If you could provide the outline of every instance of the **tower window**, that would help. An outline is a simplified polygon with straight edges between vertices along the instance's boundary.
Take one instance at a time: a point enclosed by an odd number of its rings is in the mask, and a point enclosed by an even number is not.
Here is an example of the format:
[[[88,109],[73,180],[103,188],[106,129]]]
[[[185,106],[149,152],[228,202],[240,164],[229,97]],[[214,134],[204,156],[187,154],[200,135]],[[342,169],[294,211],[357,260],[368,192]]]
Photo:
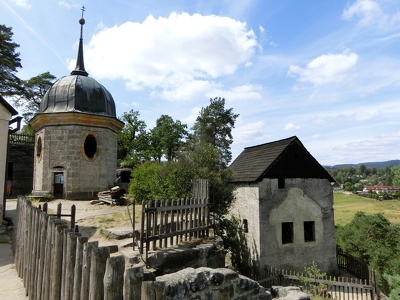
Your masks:
[[[304,224],[304,241],[307,242],[311,242],[315,241],[315,222],[313,221],[305,221]]]
[[[89,134],[85,139],[84,144],[84,152],[87,157],[91,159],[94,157],[97,151],[97,144],[96,139],[93,135]]]
[[[42,140],[40,136],[37,141],[36,148],[36,155],[38,159],[40,159],[42,152]]]
[[[282,244],[286,244],[293,243],[293,222],[283,222],[282,225]]]
[[[243,229],[244,233],[248,233],[248,220],[247,219],[243,219]]]

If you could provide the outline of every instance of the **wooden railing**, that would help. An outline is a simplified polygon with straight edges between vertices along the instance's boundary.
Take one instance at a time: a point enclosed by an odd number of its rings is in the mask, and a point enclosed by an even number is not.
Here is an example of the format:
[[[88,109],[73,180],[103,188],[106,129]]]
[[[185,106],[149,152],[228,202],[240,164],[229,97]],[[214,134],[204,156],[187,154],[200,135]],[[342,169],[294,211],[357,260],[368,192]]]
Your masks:
[[[14,134],[10,134],[9,137],[10,144],[19,144],[30,145],[34,145],[35,141],[35,139],[34,135],[27,135],[23,134],[13,133]]]
[[[337,260],[339,269],[341,269],[358,278],[370,281],[374,276],[372,268],[365,262],[362,260],[343,252],[343,250],[338,247],[337,248]]]
[[[318,290],[318,295],[315,296],[340,300],[373,300],[376,298],[375,285],[375,281],[343,277],[321,276],[317,278],[313,277],[309,277],[305,274],[288,270],[272,268],[273,267],[265,267],[262,276],[262,278],[257,281],[266,288],[270,288],[273,286],[301,286],[303,290],[312,294]],[[305,280],[300,281],[298,277],[302,276]],[[319,286],[323,286],[323,288],[319,290],[316,288]]]

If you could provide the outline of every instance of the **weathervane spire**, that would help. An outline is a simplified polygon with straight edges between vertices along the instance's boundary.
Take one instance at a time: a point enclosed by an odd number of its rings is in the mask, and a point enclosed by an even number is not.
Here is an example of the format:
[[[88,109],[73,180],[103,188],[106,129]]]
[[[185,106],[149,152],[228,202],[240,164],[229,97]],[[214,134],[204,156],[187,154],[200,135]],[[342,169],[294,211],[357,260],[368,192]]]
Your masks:
[[[78,52],[77,60],[75,70],[74,69],[71,73],[71,75],[79,75],[88,76],[88,74],[85,69],[84,65],[83,52],[83,25],[85,24],[85,20],[83,17],[84,13],[86,10],[85,6],[82,6],[81,11],[82,9],[82,16],[79,22],[81,26],[80,34],[80,38]]]

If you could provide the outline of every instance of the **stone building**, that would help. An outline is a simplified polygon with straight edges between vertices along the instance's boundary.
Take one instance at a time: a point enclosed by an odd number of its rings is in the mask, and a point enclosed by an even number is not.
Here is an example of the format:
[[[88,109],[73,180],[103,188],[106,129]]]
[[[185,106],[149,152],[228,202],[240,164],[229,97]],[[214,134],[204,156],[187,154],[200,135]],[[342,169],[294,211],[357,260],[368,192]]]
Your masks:
[[[252,264],[260,268],[267,265],[272,267],[303,271],[305,266],[310,266],[314,260],[321,270],[331,274],[337,272],[335,231],[333,204],[333,191],[331,185],[334,180],[329,174],[306,149],[297,137],[294,136],[286,139],[246,148],[236,159],[229,168],[233,170],[234,182],[237,188],[235,192],[235,201],[231,211],[242,223],[244,234],[244,238]]]
[[[12,116],[19,114],[4,98],[0,96],[0,221],[2,221],[4,215],[4,211],[6,195],[6,182],[9,178],[7,162],[7,156],[9,145],[8,141],[8,137],[10,129],[9,128]]]
[[[82,33],[84,18],[80,19],[81,31],[76,67],[69,76],[62,77],[55,82],[42,99],[39,111],[31,121],[31,126],[35,129],[34,178],[32,195],[41,195],[52,193],[56,198],[75,199],[91,199],[96,198],[99,191],[111,188],[114,184],[117,161],[117,136],[124,124],[116,118],[115,103],[112,96],[108,90],[94,79],[88,76],[84,66]]]

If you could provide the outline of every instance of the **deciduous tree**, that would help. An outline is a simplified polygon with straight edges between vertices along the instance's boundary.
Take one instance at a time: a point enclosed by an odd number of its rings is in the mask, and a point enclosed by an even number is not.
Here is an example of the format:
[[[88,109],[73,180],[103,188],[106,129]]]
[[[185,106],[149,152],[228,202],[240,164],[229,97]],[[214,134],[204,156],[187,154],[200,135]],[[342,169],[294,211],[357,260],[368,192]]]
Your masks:
[[[121,119],[125,124],[118,136],[118,146],[117,157],[120,162],[123,162],[127,165],[132,167],[140,162],[140,161],[149,159],[148,154],[149,137],[146,131],[146,125],[144,121],[139,119],[139,112],[132,110],[127,113],[124,113]]]
[[[156,126],[151,130],[150,134],[150,138],[153,152],[153,156],[157,161],[161,161],[162,155],[168,160],[166,161],[171,161],[176,158],[178,152],[188,134],[187,129],[186,131],[187,125],[186,124],[182,124],[179,120],[175,121],[168,115],[162,115],[156,122]]]

